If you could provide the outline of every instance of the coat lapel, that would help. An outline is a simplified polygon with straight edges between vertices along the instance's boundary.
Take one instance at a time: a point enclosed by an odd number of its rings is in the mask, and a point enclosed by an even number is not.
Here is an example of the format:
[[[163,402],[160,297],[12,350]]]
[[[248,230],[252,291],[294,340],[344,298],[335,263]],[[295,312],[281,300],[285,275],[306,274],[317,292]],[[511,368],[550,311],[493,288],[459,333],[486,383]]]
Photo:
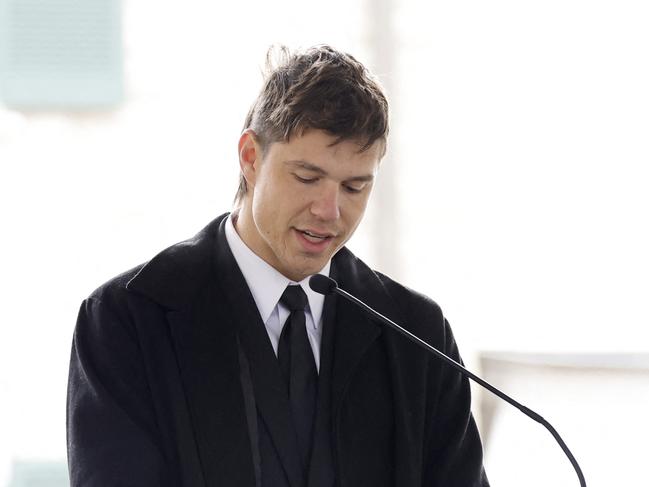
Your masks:
[[[337,303],[334,345],[334,357],[331,394],[333,418],[336,418],[340,405],[346,394],[346,388],[363,356],[381,334],[381,329],[379,325],[371,321],[359,308],[338,296]],[[332,263],[331,277],[336,280],[341,288],[367,302],[368,298],[365,291],[364,284],[371,279],[369,270],[358,265],[357,261],[344,247],[336,256]]]
[[[362,358],[381,334],[386,354],[388,379],[392,395],[395,425],[394,448],[395,486],[417,486],[416,472],[420,471],[420,460],[412,446],[422,443],[421,432],[414,429],[411,415],[405,413],[409,410],[407,398],[421,396],[419,386],[425,366],[421,353],[412,353],[418,350],[395,332],[374,321],[355,305],[337,296],[338,303],[336,328],[334,373],[332,390],[333,412],[335,419],[339,410],[349,393],[347,385],[362,365]],[[401,324],[405,323],[397,305],[379,277],[344,247],[333,260],[336,276],[332,275],[341,288],[363,301],[383,315]],[[361,431],[355,430],[354,435],[363,435]],[[382,408],[381,404],[376,404],[376,408]]]
[[[252,461],[252,453],[245,413],[245,406],[242,395],[235,333],[228,316],[217,311],[215,305],[206,303],[215,299],[206,299],[204,308],[195,313],[176,311],[167,314],[189,406],[202,465],[208,486],[222,486],[254,485],[254,473]]]
[[[213,266],[214,250],[217,245],[218,229],[226,215],[221,215],[194,238],[163,251],[148,263],[128,284],[129,290],[146,295],[166,308],[170,337],[175,350],[191,417],[201,464],[207,486],[253,486],[255,482],[250,441],[240,380],[237,342],[232,309],[224,299],[218,281],[223,277],[216,274]]]
[[[305,473],[299,459],[300,458],[295,431],[293,425],[287,391],[279,367],[278,361],[252,295],[233,257],[225,239],[224,229],[220,228],[219,235],[220,244],[216,254],[216,265],[227,278],[221,280],[221,288],[229,308],[233,309],[234,326],[238,331],[244,351],[248,358],[257,407],[267,427],[291,486],[296,487],[303,485]]]

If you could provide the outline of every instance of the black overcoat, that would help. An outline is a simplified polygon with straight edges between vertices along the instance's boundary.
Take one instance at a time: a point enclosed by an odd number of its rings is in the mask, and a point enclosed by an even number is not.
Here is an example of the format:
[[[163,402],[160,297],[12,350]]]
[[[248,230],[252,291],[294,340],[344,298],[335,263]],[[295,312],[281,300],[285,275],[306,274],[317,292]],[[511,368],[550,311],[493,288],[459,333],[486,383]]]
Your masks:
[[[83,302],[74,335],[68,388],[67,431],[71,486],[252,487],[259,484],[254,441],[242,385],[241,342],[257,347],[246,367],[256,367],[256,359],[273,353],[270,341],[250,344],[250,326],[262,326],[254,300],[230,252],[224,233],[224,214],[191,239],[168,248],[148,262],[109,281]],[[396,333],[373,322],[347,302],[335,301],[335,330],[331,368],[331,439],[337,486],[344,487],[378,486],[413,487],[483,487],[488,485],[482,465],[482,447],[470,409],[470,390],[467,380],[434,357],[430,357]],[[332,272],[340,286],[455,359],[461,360],[449,326],[435,302],[371,270],[344,247],[332,259]],[[286,398],[273,388],[279,381],[279,367],[266,367],[256,372],[263,379],[255,384],[256,406],[267,420],[290,485],[299,485],[292,453],[295,446],[285,429],[289,421]]]

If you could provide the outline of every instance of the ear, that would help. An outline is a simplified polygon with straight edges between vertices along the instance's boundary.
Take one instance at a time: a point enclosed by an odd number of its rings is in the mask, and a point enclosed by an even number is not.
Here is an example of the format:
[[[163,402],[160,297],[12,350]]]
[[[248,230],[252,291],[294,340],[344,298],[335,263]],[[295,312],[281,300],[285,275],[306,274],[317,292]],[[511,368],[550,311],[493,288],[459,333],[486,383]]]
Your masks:
[[[238,145],[239,159],[241,173],[245,179],[249,189],[254,187],[255,184],[257,171],[261,162],[262,156],[255,132],[251,129],[247,129],[241,134]]]

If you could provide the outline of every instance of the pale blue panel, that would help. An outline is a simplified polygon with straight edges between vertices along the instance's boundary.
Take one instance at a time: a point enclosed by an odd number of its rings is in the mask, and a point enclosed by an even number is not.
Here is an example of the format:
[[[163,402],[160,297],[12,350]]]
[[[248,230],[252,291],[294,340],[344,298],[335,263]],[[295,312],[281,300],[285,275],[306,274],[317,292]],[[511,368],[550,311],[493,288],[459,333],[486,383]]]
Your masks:
[[[87,109],[109,107],[119,103],[123,96],[121,26],[120,4],[118,0],[0,0],[0,82],[2,98],[8,106],[30,109]]]
[[[13,463],[10,483],[7,487],[69,487],[69,483],[67,465],[64,461],[60,462],[36,462],[20,461]]]

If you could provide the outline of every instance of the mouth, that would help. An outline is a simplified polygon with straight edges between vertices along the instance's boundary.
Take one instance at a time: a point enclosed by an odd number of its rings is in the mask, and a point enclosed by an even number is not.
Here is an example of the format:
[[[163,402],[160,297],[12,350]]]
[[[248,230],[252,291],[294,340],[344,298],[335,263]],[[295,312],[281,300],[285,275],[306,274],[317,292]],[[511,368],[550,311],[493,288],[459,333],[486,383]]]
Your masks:
[[[319,233],[309,230],[300,230],[296,230],[301,233],[306,239],[315,243],[324,241],[328,239],[333,238],[333,235],[326,233]]]
[[[299,229],[295,228],[296,234],[298,235],[298,239],[301,243],[303,250],[309,253],[319,253],[327,249],[329,245],[337,235],[331,233],[318,231],[311,229]]]

